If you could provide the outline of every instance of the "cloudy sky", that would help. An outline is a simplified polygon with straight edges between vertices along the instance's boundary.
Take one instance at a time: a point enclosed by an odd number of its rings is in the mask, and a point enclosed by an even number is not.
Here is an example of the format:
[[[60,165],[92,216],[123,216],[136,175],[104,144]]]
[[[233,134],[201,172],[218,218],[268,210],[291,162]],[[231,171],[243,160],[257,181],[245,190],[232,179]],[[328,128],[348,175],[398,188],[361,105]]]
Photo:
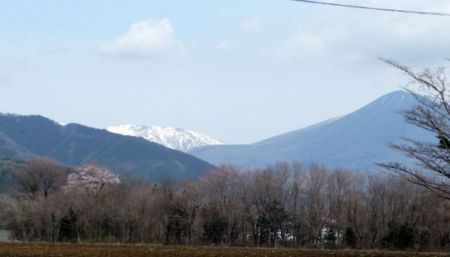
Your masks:
[[[46,1],[0,0],[0,113],[40,114],[61,122],[75,122],[97,127],[128,123],[174,126],[199,130],[228,143],[248,143],[347,113],[390,91],[398,90],[408,81],[401,74],[379,61],[378,57],[391,58],[405,64],[417,67],[445,65],[444,58],[450,57],[450,18],[364,11],[313,5],[285,0],[238,0],[210,1],[205,0],[139,1],[86,0]],[[428,11],[450,12],[450,0],[329,0],[334,2]]]

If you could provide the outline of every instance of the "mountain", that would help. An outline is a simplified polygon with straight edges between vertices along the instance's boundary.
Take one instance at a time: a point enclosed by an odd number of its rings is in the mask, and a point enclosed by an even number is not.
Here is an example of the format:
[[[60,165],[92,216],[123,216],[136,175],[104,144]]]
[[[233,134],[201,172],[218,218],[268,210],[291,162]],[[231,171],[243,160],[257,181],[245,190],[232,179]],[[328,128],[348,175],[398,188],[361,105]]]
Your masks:
[[[356,170],[373,170],[377,167],[375,163],[389,161],[410,161],[400,153],[388,147],[389,143],[401,143],[403,138],[409,138],[427,141],[435,140],[434,136],[427,132],[405,122],[400,112],[410,108],[416,104],[416,98],[403,91],[397,91],[379,98],[366,106],[354,112],[339,118],[327,121],[302,129],[277,136],[249,145],[229,145],[201,147],[188,152],[215,165],[226,163],[245,168],[262,167],[273,164],[278,161],[298,161],[305,164],[318,164],[331,168],[344,168]]]
[[[121,125],[117,126],[112,126],[107,128],[108,131],[123,135],[141,137],[149,141],[163,145],[169,148],[185,152],[197,147],[222,144],[221,142],[197,131],[183,129],[170,127],[151,126],[129,125]]]
[[[161,145],[136,137],[119,135],[105,130],[92,128],[77,124],[61,125],[42,116],[24,116],[4,114],[0,114],[0,158],[5,157],[17,159],[25,159],[40,156],[54,159],[68,165],[78,165],[88,162],[95,162],[106,166],[119,174],[129,176],[147,179],[154,181],[159,181],[165,177],[171,177],[176,179],[189,178],[195,178],[214,167],[210,164],[187,154],[167,148]]]

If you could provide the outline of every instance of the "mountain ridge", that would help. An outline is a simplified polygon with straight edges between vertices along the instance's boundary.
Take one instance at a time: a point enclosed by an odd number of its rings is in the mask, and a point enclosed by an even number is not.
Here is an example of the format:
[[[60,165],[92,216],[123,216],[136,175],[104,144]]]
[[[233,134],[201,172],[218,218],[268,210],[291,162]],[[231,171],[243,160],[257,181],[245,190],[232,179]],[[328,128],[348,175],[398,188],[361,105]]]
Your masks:
[[[271,165],[278,161],[298,161],[305,164],[318,164],[332,168],[342,168],[358,170],[373,170],[377,168],[375,163],[394,160],[409,161],[402,154],[393,150],[387,146],[392,143],[400,143],[402,137],[430,140],[435,139],[430,133],[405,123],[400,111],[410,108],[416,104],[415,98],[404,91],[395,91],[379,98],[359,109],[341,117],[316,124],[297,130],[276,136],[248,145],[220,146],[211,146],[193,149],[190,153],[213,164],[217,165],[225,163],[230,164],[243,168],[256,168]]]
[[[218,145],[223,143],[203,133],[193,130],[172,127],[152,126],[128,124],[123,124],[125,125],[111,126],[107,127],[106,130],[115,133],[123,135],[134,136],[143,138],[149,141],[163,145],[169,148],[181,151],[186,152],[194,148],[209,145]]]
[[[119,174],[158,181],[170,176],[175,179],[196,178],[214,167],[208,163],[195,157],[189,155],[140,138],[115,134],[102,129],[91,128],[80,124],[72,123],[61,125],[49,119],[39,115],[22,116],[18,115],[6,115],[0,114],[0,157],[6,157],[20,159],[28,159],[34,157],[44,157],[54,159],[66,165],[80,165],[87,162],[96,162],[106,166]]]

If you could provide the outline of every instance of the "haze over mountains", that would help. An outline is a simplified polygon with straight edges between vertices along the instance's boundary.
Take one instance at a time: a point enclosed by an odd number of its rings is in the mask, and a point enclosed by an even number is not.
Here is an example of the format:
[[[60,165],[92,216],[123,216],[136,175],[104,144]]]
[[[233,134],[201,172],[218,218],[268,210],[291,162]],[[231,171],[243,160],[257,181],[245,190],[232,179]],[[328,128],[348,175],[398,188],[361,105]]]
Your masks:
[[[7,157],[17,159],[24,159],[41,156],[54,159],[68,165],[79,165],[88,162],[95,162],[106,166],[115,172],[123,175],[159,181],[165,177],[171,177],[175,179],[194,178],[213,168],[210,164],[184,153],[170,149],[158,144],[136,137],[119,135],[105,130],[92,128],[77,124],[68,124],[63,126],[42,116],[25,116],[0,114],[0,157]]]
[[[120,125],[118,126],[113,126],[107,127],[108,131],[119,134],[132,136],[141,137],[149,141],[163,145],[169,148],[181,151],[186,152],[194,148],[209,145],[218,145],[223,143],[203,133],[197,131],[171,127],[152,126],[130,125]]]
[[[356,170],[373,170],[377,167],[375,163],[389,161],[410,161],[400,153],[388,147],[389,143],[401,143],[403,138],[411,138],[426,141],[435,140],[434,136],[423,130],[408,124],[404,120],[400,112],[415,105],[417,100],[405,91],[396,91],[380,98],[360,109],[347,115],[295,131],[277,136],[249,145],[231,145],[209,146],[194,149],[189,152],[195,156],[216,165],[227,163],[243,168],[262,167],[273,164],[278,161],[298,161],[305,164],[319,164],[331,168],[344,168]]]
[[[400,111],[407,109],[415,105],[416,100],[406,92],[398,91],[386,95],[350,114],[295,131],[277,136],[249,145],[219,145],[220,142],[198,132],[180,129],[129,125],[108,128],[112,133],[106,130],[92,128],[77,124],[61,125],[42,116],[24,116],[5,114],[0,114],[0,157],[7,157],[15,159],[25,159],[42,156],[54,159],[68,165],[78,165],[88,162],[95,162],[105,165],[119,174],[159,181],[165,177],[172,177],[176,179],[195,178],[214,168],[212,165],[231,164],[241,168],[265,167],[279,161],[298,161],[305,164],[317,164],[332,168],[344,168],[363,171],[376,169],[376,162],[397,161],[409,161],[402,154],[389,148],[388,144],[402,142],[402,137],[428,141],[436,140],[434,136],[425,131],[405,123]],[[167,148],[165,146],[189,152],[189,154]],[[125,134],[134,136],[119,135],[115,133]],[[198,148],[192,147],[206,145]]]

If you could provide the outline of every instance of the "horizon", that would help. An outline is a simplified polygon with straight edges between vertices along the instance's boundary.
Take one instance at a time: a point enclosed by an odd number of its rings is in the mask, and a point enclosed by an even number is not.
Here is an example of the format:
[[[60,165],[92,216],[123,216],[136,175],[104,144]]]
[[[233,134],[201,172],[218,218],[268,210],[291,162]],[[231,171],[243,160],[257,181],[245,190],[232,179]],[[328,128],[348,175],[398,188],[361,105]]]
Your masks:
[[[297,128],[293,128],[287,131],[281,132],[277,134],[271,135],[265,138],[258,139],[257,141],[246,143],[238,143],[232,144],[225,142],[220,139],[212,137],[211,138],[220,142],[225,145],[248,145],[256,143],[279,136],[293,132],[301,130],[321,124],[325,122],[337,120],[357,111],[389,95],[392,95],[401,92],[405,94],[409,94],[404,90],[396,90],[378,97],[359,107],[354,110],[344,114],[322,120],[315,123],[305,125],[304,127]],[[41,114],[35,113],[28,114],[6,113],[0,112],[0,114],[4,115],[21,116],[39,116],[50,120],[54,122],[59,125],[64,126],[74,124],[90,127],[92,128],[106,130],[113,133],[117,133],[107,130],[112,127],[129,126],[152,127],[156,127],[165,129],[169,128],[190,131],[198,132],[207,136],[211,136],[206,132],[197,130],[194,128],[185,128],[167,125],[151,124],[135,124],[127,123],[111,125],[106,127],[95,127],[80,123],[76,122],[61,122],[56,120],[52,118]]]

